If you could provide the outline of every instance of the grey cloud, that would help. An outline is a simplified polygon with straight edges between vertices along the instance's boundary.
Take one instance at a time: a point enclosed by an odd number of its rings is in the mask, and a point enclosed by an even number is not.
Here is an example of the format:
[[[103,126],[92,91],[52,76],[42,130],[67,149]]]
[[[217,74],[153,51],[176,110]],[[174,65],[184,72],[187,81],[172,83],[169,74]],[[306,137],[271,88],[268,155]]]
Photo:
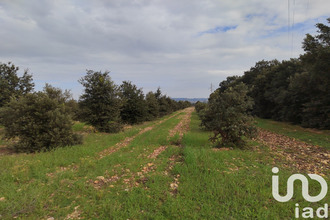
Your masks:
[[[157,0],[90,1],[86,0],[73,1],[61,0],[54,1],[46,0],[15,1],[5,0],[0,3],[0,24],[2,28],[0,35],[0,61],[5,62],[10,60],[24,68],[30,68],[41,87],[45,81],[68,88],[72,87],[77,98],[82,89],[76,81],[84,74],[85,69],[110,70],[113,78],[118,84],[123,80],[130,80],[145,89],[155,89],[160,85],[170,96],[207,97],[209,92],[207,88],[211,82],[216,85],[230,74],[241,74],[260,59],[289,59],[292,49],[286,32],[264,38],[265,33],[287,26],[287,4],[268,0],[237,1]],[[296,2],[296,22],[305,22],[329,14],[330,2],[325,0],[310,3],[309,11],[302,2]],[[225,32],[213,33],[197,36],[200,32],[223,26],[235,26],[236,28]],[[296,32],[293,57],[303,52],[300,47],[304,34]],[[315,25],[308,22],[309,27]]]

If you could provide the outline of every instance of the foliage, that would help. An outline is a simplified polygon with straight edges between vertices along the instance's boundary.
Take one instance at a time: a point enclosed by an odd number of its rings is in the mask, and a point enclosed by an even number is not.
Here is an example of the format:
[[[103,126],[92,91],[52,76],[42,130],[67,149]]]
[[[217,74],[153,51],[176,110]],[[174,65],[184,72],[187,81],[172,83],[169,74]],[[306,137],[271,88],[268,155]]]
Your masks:
[[[202,102],[198,101],[195,103],[195,109],[197,113],[198,114],[207,107],[207,103]]]
[[[85,87],[84,94],[80,98],[79,103],[81,110],[82,108],[81,116],[84,120],[84,121],[93,126],[100,131],[105,132],[117,132],[121,130],[122,126],[120,122],[120,112],[121,102],[119,96],[119,89],[111,79],[108,71],[104,72],[95,72],[91,70],[88,70],[86,75],[78,81]]]
[[[166,115],[169,114],[175,110],[175,108],[174,106],[176,102],[170,98],[165,95],[163,95],[160,88],[158,88],[155,94],[157,100],[159,105],[159,116],[161,116],[161,117]]]
[[[330,82],[330,27],[320,23],[316,25],[319,34],[315,36],[307,34],[302,46],[306,53],[301,55],[299,59],[292,59],[280,62],[276,60],[268,61],[260,61],[248,71],[245,72],[241,79],[236,79],[237,83],[241,81],[248,85],[251,90],[249,94],[254,100],[255,104],[252,112],[256,115],[263,118],[269,118],[282,121],[292,122],[307,127],[326,129],[330,129],[330,92],[329,88]],[[330,24],[330,17],[328,21]]]
[[[268,118],[272,116],[270,112],[273,107],[273,105],[271,101],[267,99],[264,95],[269,88],[270,81],[272,76],[271,71],[275,66],[279,64],[278,60],[269,61],[265,61],[263,60],[256,63],[255,67],[251,67],[250,71],[245,72],[241,81],[249,85],[252,85],[249,94],[254,100],[255,104],[253,109],[253,113],[262,117]]]
[[[59,147],[78,144],[82,142],[81,137],[73,133],[72,128],[73,123],[71,118],[70,111],[66,106],[57,99],[44,92],[37,92],[28,94],[17,99],[12,98],[10,102],[6,106],[1,109],[0,114],[2,119],[2,123],[5,127],[5,137],[8,139],[14,139],[18,141],[14,145],[15,149],[20,152],[33,152],[46,150],[50,150],[54,148]]]
[[[85,88],[85,93],[80,98],[79,103],[80,109],[78,112],[78,118],[79,118],[98,129],[99,131],[110,132],[118,132],[122,127],[122,122],[132,124],[140,123],[146,120],[152,120],[158,117],[167,115],[177,110],[190,106],[190,103],[184,102],[179,103],[164,95],[163,96],[159,87],[155,93],[149,92],[145,98],[142,89],[138,89],[135,85],[128,81],[124,81],[121,86],[117,87],[111,79],[108,72],[101,73],[88,70],[86,76],[79,81]]]
[[[248,114],[248,110],[252,108],[253,102],[251,98],[247,95],[248,89],[244,83],[230,84],[230,82],[224,82],[219,85],[227,84],[225,90],[221,87],[210,95],[209,102],[204,111],[200,114],[203,126],[214,133],[214,136],[209,139],[213,142],[218,142],[219,146],[232,145],[236,147],[242,147],[246,144],[242,137],[253,137],[256,131],[256,130],[253,124],[253,118]],[[227,81],[231,81],[230,77]]]
[[[155,93],[151,92],[149,92],[146,96],[147,107],[148,111],[147,116],[147,120],[152,120],[157,117],[166,115],[178,110],[187,108],[191,106],[191,103],[188,101],[178,101],[178,102],[165,95],[163,95],[159,87]]]
[[[68,90],[64,90],[64,92],[59,88],[54,87],[49,84],[46,83],[45,87],[44,88],[44,92],[51,98],[56,100],[60,103],[65,105],[68,111],[71,115],[73,120],[79,120],[79,106],[77,101],[72,98],[72,95],[70,91]]]
[[[162,96],[158,98],[159,108],[159,114],[161,117],[166,115],[170,113],[172,110],[169,105],[170,103],[169,104],[168,100],[166,96]]]
[[[303,115],[301,125],[309,127],[314,127],[326,129],[330,129],[330,91],[329,87],[330,83],[330,27],[323,24],[319,23],[316,25],[319,34],[315,36],[307,35],[303,43],[303,48],[306,52],[300,58],[302,61],[305,71],[308,72],[308,84],[300,85],[301,88],[306,87],[309,89],[307,99],[303,106]],[[330,23],[330,18],[328,18],[328,23]]]
[[[147,108],[146,103],[144,99],[144,95],[142,89],[138,89],[135,85],[128,81],[123,81],[122,85],[120,87],[120,95],[122,103],[120,115],[123,122],[125,123],[134,124],[143,122],[145,120],[147,113]]]
[[[8,64],[2,63],[0,63],[0,107],[4,106],[4,105],[10,101],[11,97],[13,97],[17,98],[22,95],[24,95],[32,91],[34,86],[34,84],[32,81],[32,75],[28,74],[28,70],[25,70],[22,77],[18,77],[17,72],[19,71],[19,67],[17,67],[13,64],[10,61]]]
[[[82,117],[81,116],[81,112],[82,112],[79,107],[79,103],[76,100],[72,98],[70,98],[65,104],[70,110],[72,114],[72,119],[76,121],[80,121]]]
[[[280,62],[276,60],[270,61],[260,61],[248,71],[246,71],[241,80],[249,86],[252,91],[248,93],[254,100],[255,104],[252,112],[259,117],[276,119],[277,120],[288,120],[289,118],[293,120],[299,114],[292,114],[292,111],[297,112],[299,103],[295,101],[292,101],[292,94],[289,93],[290,79],[296,74],[302,71],[302,67],[298,59],[292,59],[289,61],[284,61]]]
[[[146,119],[150,121],[156,119],[159,115],[159,104],[155,95],[153,92],[148,92],[146,96],[147,114]]]
[[[54,99],[59,103],[64,104],[68,102],[72,97],[72,96],[69,90],[65,90],[64,92],[59,88],[54,87],[49,84],[46,83],[46,84],[43,90],[49,97],[49,98]]]
[[[188,101],[178,101],[176,106],[178,107],[174,110],[184,109],[189,107],[193,105]]]

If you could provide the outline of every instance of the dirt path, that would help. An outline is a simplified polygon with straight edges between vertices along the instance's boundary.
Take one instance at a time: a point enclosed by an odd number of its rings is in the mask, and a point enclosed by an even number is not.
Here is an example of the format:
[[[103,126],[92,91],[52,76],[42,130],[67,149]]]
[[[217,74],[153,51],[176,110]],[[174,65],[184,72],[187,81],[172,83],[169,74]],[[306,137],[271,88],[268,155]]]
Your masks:
[[[155,123],[151,126],[147,127],[143,129],[138,133],[134,135],[131,137],[127,137],[122,141],[118,143],[114,146],[109,147],[98,153],[95,157],[96,158],[91,158],[89,157],[84,159],[97,160],[99,160],[116,152],[122,148],[123,148],[127,146],[137,137],[151,130],[156,126],[161,124],[170,119],[177,116],[179,114],[185,110],[182,110],[170,116]],[[54,175],[64,171],[71,170],[75,170],[79,169],[79,166],[75,164],[71,164],[73,165],[58,167],[55,172],[45,174],[49,177],[53,177]],[[83,159],[85,158],[80,158]]]
[[[182,111],[185,113],[181,118],[180,122],[172,129],[169,132],[167,139],[169,139],[177,134],[179,134],[179,145],[180,145],[184,134],[189,130],[190,121],[191,119],[191,115],[194,110],[193,106],[192,108],[187,108]],[[143,167],[141,171],[136,174],[140,178],[134,183],[136,184],[129,184],[132,186],[137,186],[141,184],[141,183],[145,184],[145,182],[149,179],[145,176],[149,173],[156,170],[157,166],[156,165],[156,161],[154,160],[155,161],[150,161],[144,166]],[[180,155],[172,155],[168,160],[168,165],[164,172],[165,175],[168,175],[173,168],[175,164],[179,163],[181,158]],[[177,175],[173,177],[173,181],[170,185],[170,191],[172,195],[176,194],[177,190],[179,186],[179,179],[180,175]],[[155,150],[146,158],[151,159],[156,159],[162,152],[166,150],[168,146],[161,146]]]
[[[159,125],[168,120],[176,116],[184,110],[183,110],[165,119],[159,121],[153,125],[145,128],[135,135],[134,136],[125,138],[123,141],[115,145],[115,147],[111,147],[100,152],[99,155],[98,159],[102,159],[102,158],[111,154],[115,152],[124,147],[128,146],[136,137],[141,135],[146,132],[152,130],[155,126]]]
[[[157,148],[151,153],[147,156],[145,156],[147,161],[144,165],[141,166],[141,170],[137,172],[133,173],[129,170],[124,170],[119,174],[117,173],[107,178],[102,176],[96,177],[96,180],[89,180],[88,182],[92,184],[95,189],[101,189],[105,185],[109,185],[113,188],[113,184],[121,180],[122,179],[125,186],[125,190],[128,191],[132,188],[140,186],[141,184],[144,185],[148,180],[147,174],[156,170],[157,168],[157,157],[169,147],[165,145]],[[167,139],[172,137],[178,133],[180,137],[180,142],[185,132],[186,133],[189,129],[189,126],[192,112],[194,111],[194,108],[188,108],[183,110],[178,113],[184,112],[179,123],[171,130],[169,132]],[[169,159],[169,163],[168,167],[164,173],[166,175],[168,175],[172,168],[177,163],[180,158],[180,155],[172,155]],[[179,181],[179,176],[174,176],[174,182],[170,184],[171,192],[176,192],[178,187]],[[142,130],[137,136],[141,133],[145,133]],[[131,140],[126,141],[130,142]]]
[[[182,138],[184,133],[186,133],[189,129],[190,122],[191,118],[191,115],[194,110],[194,107],[190,107],[183,110],[186,114],[182,116],[182,118],[180,122],[171,130],[170,129],[168,139],[176,135],[177,134],[179,134],[179,140],[180,142]]]
[[[325,176],[327,171],[329,173],[330,159],[330,153],[327,149],[317,146],[313,145],[282,135],[271,132],[265,130],[259,129],[258,136],[258,140],[265,145],[269,146],[274,157],[275,163],[285,160],[284,166],[289,167],[293,167],[300,171],[309,173],[313,173]]]
[[[115,152],[124,147],[128,146],[136,137],[141,135],[146,132],[151,130],[155,127],[153,126],[149,126],[151,127],[147,127],[142,130],[137,134],[131,137],[127,137],[122,141],[118,143],[113,147],[108,148],[104,150],[99,153],[97,159],[102,159],[102,158],[111,154]]]

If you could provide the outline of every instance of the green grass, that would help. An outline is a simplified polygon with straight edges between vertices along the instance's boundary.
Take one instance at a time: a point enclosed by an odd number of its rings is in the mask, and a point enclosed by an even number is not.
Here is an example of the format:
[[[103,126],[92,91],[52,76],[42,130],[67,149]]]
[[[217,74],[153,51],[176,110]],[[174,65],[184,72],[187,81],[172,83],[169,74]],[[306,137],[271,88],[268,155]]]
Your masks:
[[[199,129],[199,122],[195,114],[191,123],[191,130],[184,138],[183,142],[185,146],[184,151],[184,165],[176,168],[182,177],[178,195],[171,206],[173,208],[167,213],[171,213],[170,218],[176,218],[181,217],[185,219],[290,219],[294,218],[293,210],[296,202],[305,207],[311,205],[303,200],[302,196],[297,193],[293,201],[286,203],[279,203],[272,198],[271,189],[271,169],[274,165],[273,164],[272,158],[267,149],[261,146],[262,153],[255,152],[251,150],[241,150],[237,149],[226,151],[214,151],[211,146],[207,141],[210,134]],[[280,169],[280,176],[283,180],[288,178],[292,174],[291,170],[281,168],[281,164],[276,164]],[[314,192],[318,192],[318,185],[314,183],[311,188]],[[282,180],[281,192],[285,191],[285,185]],[[313,207],[321,206],[324,201],[313,205]],[[259,143],[254,142],[250,142],[250,147]],[[296,192],[300,190],[296,187]]]
[[[302,141],[315,145],[317,145],[330,149],[330,131],[328,130],[319,130],[313,129],[303,128],[299,126],[290,124],[289,123],[279,122],[271,120],[266,119],[256,118],[257,124],[258,127],[277,133],[301,140]]]
[[[70,214],[74,214],[76,209],[79,216],[88,219],[293,219],[295,203],[299,203],[302,208],[308,206],[317,208],[330,200],[327,198],[318,203],[310,204],[304,201],[301,195],[299,184],[295,185],[295,195],[291,202],[281,203],[274,200],[271,193],[271,169],[274,165],[274,161],[267,147],[263,146],[256,142],[249,141],[249,149],[241,150],[215,151],[208,140],[210,133],[200,129],[197,114],[193,113],[189,131],[180,142],[178,135],[168,138],[169,130],[174,128],[180,121],[179,114],[160,124],[156,121],[136,126],[118,134],[91,133],[85,137],[85,141],[83,145],[57,149],[47,153],[9,155],[0,157],[0,198],[4,197],[6,201],[0,201],[0,219],[11,219],[15,217],[22,219],[46,219],[51,216],[57,219],[64,219]],[[121,141],[138,133],[141,128],[155,125],[153,129],[138,136],[127,146],[99,160],[95,158],[97,153]],[[285,180],[294,172],[277,164],[280,169],[280,189],[283,193],[286,187]],[[118,181],[96,184],[100,176],[109,179],[116,175],[120,177]],[[153,151],[162,146],[168,147],[156,158],[148,158]],[[319,189],[317,183],[311,181],[310,192],[316,195]],[[75,168],[53,173],[62,166],[68,166],[73,164]],[[178,183],[177,192],[171,188],[172,183]],[[75,131],[82,131],[84,126],[78,124]],[[258,145],[260,151],[251,150]],[[149,172],[143,173],[146,168]]]
[[[86,124],[82,122],[75,122],[73,126],[72,127],[73,131],[77,132],[82,131],[86,130],[85,129],[84,126],[85,128]]]
[[[36,219],[43,218],[48,215],[52,215],[58,218],[64,218],[74,208],[73,203],[78,202],[82,205],[86,202],[86,211],[90,208],[88,204],[90,203],[89,198],[98,198],[98,192],[94,192],[90,184],[86,184],[86,180],[90,179],[94,179],[98,176],[103,175],[116,164],[123,163],[124,168],[138,169],[137,164],[130,164],[132,157],[137,159],[132,161],[136,163],[141,163],[142,157],[139,161],[136,155],[132,155],[128,147],[124,148],[117,152],[100,160],[96,160],[94,155],[106,148],[113,146],[124,139],[138,133],[141,129],[155,124],[157,122],[151,122],[141,125],[135,126],[127,131],[116,134],[110,134],[94,133],[87,136],[84,141],[84,145],[63,148],[59,148],[53,151],[49,152],[33,154],[24,154],[1,156],[0,161],[0,198],[3,197],[7,200],[0,203],[0,215],[5,218],[20,217],[30,219]],[[150,142],[162,143],[166,144],[166,138],[169,127],[165,126],[173,126],[179,120],[175,117],[161,124],[156,126],[151,136],[148,131],[142,136],[135,139],[129,147],[134,148],[143,137],[148,146]],[[52,177],[46,175],[55,172],[60,167],[72,165],[79,166],[78,170],[69,170],[58,174]],[[153,148],[144,151],[144,148],[136,148],[136,154],[149,153]],[[95,204],[99,200],[93,200]],[[86,216],[89,212],[84,212]],[[82,196],[79,200],[76,199]]]

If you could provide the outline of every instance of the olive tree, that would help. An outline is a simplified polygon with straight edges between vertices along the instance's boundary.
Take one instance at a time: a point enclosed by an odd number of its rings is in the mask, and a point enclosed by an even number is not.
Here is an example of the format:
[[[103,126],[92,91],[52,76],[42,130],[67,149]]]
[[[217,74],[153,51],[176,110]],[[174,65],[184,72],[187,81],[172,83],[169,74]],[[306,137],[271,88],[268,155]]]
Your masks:
[[[202,120],[202,126],[213,132],[213,137],[209,138],[212,142],[216,142],[219,146],[230,145],[236,147],[243,147],[245,144],[243,137],[253,137],[256,130],[253,124],[253,118],[248,114],[248,110],[252,108],[253,102],[251,98],[247,96],[248,90],[247,86],[241,82],[236,82],[231,85],[226,85],[226,89],[222,89],[220,88],[210,95],[209,102],[206,108],[199,113]]]
[[[121,113],[120,111],[121,118],[124,123],[133,124],[139,123],[143,122],[146,118],[147,114],[147,108],[146,103],[142,89],[138,89],[136,85],[133,84],[129,81],[123,81],[122,85],[118,88],[120,88],[120,95],[122,102]]]
[[[98,130],[102,132],[117,132],[121,130],[122,126],[120,122],[120,117],[121,101],[119,97],[119,90],[117,86],[111,79],[108,71],[104,72],[96,72],[92,70],[87,70],[87,74],[82,78],[78,81],[85,87],[84,92],[80,97],[79,104],[82,111],[81,116],[87,123],[93,126]]]
[[[155,95],[153,92],[150,92],[146,94],[146,98],[147,112],[147,117],[146,119],[150,121],[156,119],[159,115],[159,104]]]
[[[14,149],[19,152],[32,152],[50,150],[55,148],[82,143],[82,137],[73,133],[72,128],[73,122],[71,116],[71,112],[69,108],[56,98],[52,97],[46,92],[36,92],[27,94],[18,98],[12,98],[11,101],[0,110],[1,123],[5,126],[5,139],[15,139]],[[58,96],[63,96],[62,94],[58,94]],[[48,91],[52,88],[48,87]]]

